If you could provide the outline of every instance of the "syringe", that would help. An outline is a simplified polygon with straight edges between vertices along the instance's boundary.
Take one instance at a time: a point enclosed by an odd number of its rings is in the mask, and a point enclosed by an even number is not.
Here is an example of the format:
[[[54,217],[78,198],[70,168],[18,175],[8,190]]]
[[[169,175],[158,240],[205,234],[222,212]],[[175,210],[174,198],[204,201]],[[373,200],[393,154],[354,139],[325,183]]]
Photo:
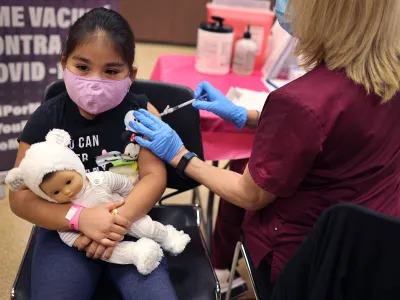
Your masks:
[[[161,117],[171,113],[179,109],[189,105],[193,103],[194,101],[199,100],[205,100],[207,96],[207,94],[205,94],[199,97],[200,98],[190,100],[183,103],[174,107],[170,108],[169,105],[168,105],[160,115]]]

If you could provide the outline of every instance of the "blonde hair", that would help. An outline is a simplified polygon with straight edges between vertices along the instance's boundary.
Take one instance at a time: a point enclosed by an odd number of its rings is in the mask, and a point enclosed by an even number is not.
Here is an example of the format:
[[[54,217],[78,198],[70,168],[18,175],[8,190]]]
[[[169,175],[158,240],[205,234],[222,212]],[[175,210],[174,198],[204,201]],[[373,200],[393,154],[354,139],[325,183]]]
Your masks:
[[[307,69],[311,69],[324,61],[330,70],[339,69],[344,69],[348,77],[356,83],[364,86],[368,93],[373,92],[382,97],[382,103],[388,102],[400,88],[400,61],[399,57],[400,33],[400,0],[289,0],[285,18],[292,24],[293,34],[299,40],[296,50],[296,54],[302,57],[303,64]]]

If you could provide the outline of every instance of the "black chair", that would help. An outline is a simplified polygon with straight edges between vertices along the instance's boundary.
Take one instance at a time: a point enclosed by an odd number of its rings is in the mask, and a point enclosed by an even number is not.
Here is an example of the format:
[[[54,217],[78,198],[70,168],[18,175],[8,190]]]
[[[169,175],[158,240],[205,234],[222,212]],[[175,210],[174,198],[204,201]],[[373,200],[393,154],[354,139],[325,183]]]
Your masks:
[[[233,259],[231,267],[230,274],[228,282],[228,289],[225,296],[226,300],[231,300],[232,285],[234,277],[240,256],[241,255],[244,260],[246,267],[248,271],[251,284],[253,289],[254,295],[256,300],[260,300],[261,299],[260,295],[261,293],[258,288],[253,274],[255,273],[255,268],[243,239],[242,237],[242,241],[238,241],[236,245]]]
[[[277,281],[270,299],[275,300],[309,300],[332,299],[394,300],[399,298],[400,288],[397,280],[400,276],[400,241],[397,237],[400,233],[400,220],[396,218],[353,204],[343,203],[327,209],[320,217],[314,225],[312,229],[282,271]],[[254,279],[255,270],[246,248],[242,242],[238,242],[233,260],[230,281],[232,282],[235,267],[241,252],[245,260],[250,276],[256,299],[266,299]],[[229,300],[230,288],[225,298]]]
[[[325,211],[316,222],[306,238],[283,269],[276,283],[271,300],[309,300],[332,299],[395,300],[399,299],[400,289],[398,282],[400,275],[400,261],[399,257],[400,249],[400,222],[399,218],[392,217],[355,204],[343,203],[334,206]],[[397,211],[397,201],[393,206],[393,213]],[[398,197],[394,194],[394,199]]]
[[[154,219],[165,224],[170,224],[190,235],[191,241],[185,251],[180,255],[176,257],[167,256],[169,267],[170,276],[179,299],[188,300],[198,300],[221,299],[220,287],[214,272],[203,237],[200,231],[201,213],[199,206],[195,205],[163,205],[162,200],[177,194],[197,187],[199,184],[192,180],[180,178],[174,169],[168,167],[167,171],[168,181],[167,186],[177,190],[161,199],[159,205],[153,208],[149,215]],[[167,105],[174,106],[193,98],[193,92],[185,87],[152,81],[136,80],[130,90],[136,93],[145,94],[151,99],[151,103],[161,112]],[[175,112],[173,117],[167,116],[163,119],[178,133],[187,147],[201,158],[203,158],[199,121],[199,112],[190,107]],[[11,299],[22,300],[28,300],[30,296],[31,266],[36,235],[37,227],[34,226],[11,293]],[[118,292],[112,285],[107,277],[102,274],[92,300],[117,300],[122,299]],[[61,80],[51,84],[46,88],[44,100],[50,99],[65,91],[65,83]]]

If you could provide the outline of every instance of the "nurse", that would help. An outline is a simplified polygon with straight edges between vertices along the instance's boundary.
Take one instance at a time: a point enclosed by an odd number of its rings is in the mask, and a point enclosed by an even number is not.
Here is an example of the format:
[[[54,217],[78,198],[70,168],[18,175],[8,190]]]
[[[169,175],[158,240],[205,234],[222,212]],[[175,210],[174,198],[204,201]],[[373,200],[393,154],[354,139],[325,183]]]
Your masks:
[[[305,237],[323,211],[335,204],[342,202],[354,203],[399,218],[400,180],[400,92],[400,64],[399,60],[400,38],[400,2],[396,0],[291,0],[284,14],[276,14],[281,23],[299,40],[296,53],[302,56],[304,64],[310,71],[304,76],[271,93],[258,121],[258,126],[250,159],[243,175],[230,171],[215,168],[199,159],[185,147],[177,134],[168,125],[142,109],[134,115],[142,122],[131,125],[133,129],[145,135],[148,139],[137,138],[137,142],[174,167],[180,172],[196,180],[227,201],[246,210],[243,228],[246,243],[256,268],[256,282],[266,300],[281,270]],[[201,83],[196,92],[196,97],[207,92],[210,102],[194,102],[196,108],[210,111],[241,128],[247,123],[254,121],[257,115],[233,104],[208,83]],[[284,7],[286,3],[278,1],[277,8]]]

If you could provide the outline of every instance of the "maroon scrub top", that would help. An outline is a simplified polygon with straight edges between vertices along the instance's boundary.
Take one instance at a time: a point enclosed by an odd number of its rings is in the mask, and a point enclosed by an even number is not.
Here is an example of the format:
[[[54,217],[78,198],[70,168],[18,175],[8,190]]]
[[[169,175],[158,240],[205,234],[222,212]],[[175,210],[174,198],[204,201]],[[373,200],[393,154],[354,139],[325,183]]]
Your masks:
[[[397,217],[399,216],[400,176],[400,92],[388,104],[381,104],[378,96],[367,93],[363,86],[357,85],[350,80],[343,71],[331,71],[323,64],[312,71],[295,81],[271,93],[261,115],[249,164],[249,171],[256,184],[264,190],[277,196],[275,201],[263,209],[255,212],[247,212],[244,225],[245,240],[254,263],[256,267],[264,258],[271,266],[271,281],[275,282],[281,270],[308,233],[322,212],[334,204],[345,202],[356,204]]]

